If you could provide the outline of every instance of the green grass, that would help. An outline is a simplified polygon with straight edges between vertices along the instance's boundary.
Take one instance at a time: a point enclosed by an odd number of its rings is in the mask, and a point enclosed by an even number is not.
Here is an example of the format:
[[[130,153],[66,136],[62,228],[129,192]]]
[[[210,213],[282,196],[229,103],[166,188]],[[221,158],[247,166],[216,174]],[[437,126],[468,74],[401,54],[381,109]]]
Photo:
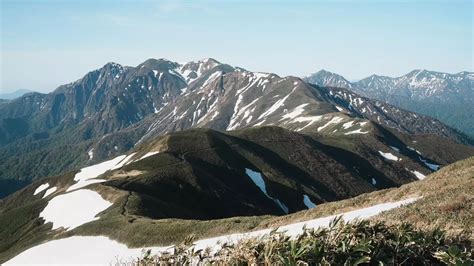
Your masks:
[[[398,188],[388,189],[365,194],[351,199],[322,204],[312,210],[302,211],[284,216],[264,216],[240,217],[205,221],[176,219],[167,219],[155,220],[137,216],[122,217],[118,215],[104,216],[99,220],[75,229],[80,234],[103,234],[134,247],[140,247],[150,245],[166,245],[178,243],[188,235],[195,234],[198,239],[212,237],[227,234],[267,228],[275,228],[283,225],[332,215],[371,206],[380,203],[421,196],[423,197],[415,203],[385,212],[375,217],[376,220],[392,224],[404,221],[413,225],[418,230],[433,230],[436,226],[446,231],[447,236],[462,236],[472,239],[472,231],[474,218],[472,208],[474,169],[474,157],[446,167],[421,181],[411,183]]]

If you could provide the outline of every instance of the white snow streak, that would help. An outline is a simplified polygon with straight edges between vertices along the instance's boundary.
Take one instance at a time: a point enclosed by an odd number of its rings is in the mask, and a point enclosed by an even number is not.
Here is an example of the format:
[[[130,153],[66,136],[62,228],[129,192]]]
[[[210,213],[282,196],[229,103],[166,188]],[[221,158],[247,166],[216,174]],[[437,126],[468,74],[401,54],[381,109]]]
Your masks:
[[[94,155],[93,151],[94,153],[94,148],[90,149],[88,152],[89,160],[92,160],[93,158],[93,153]]]
[[[347,129],[353,126],[354,121],[350,121],[345,123],[344,122],[343,127],[345,129]]]
[[[278,100],[267,110],[258,117],[258,119],[264,118],[273,113],[281,107],[284,106],[284,103],[289,96],[293,93],[296,88],[296,86],[290,93],[283,98]]]
[[[56,191],[57,189],[57,187],[53,187],[51,188],[50,188],[47,190],[46,191],[42,198],[45,198]]]
[[[356,129],[358,130],[351,131],[344,134],[344,135],[359,134],[366,134],[370,132],[368,131],[362,131],[362,129]]]
[[[309,209],[315,208],[316,206],[316,204],[312,202],[308,195],[304,194],[303,197],[303,202],[305,206]]]
[[[283,115],[281,120],[286,119],[293,119],[299,116],[305,111],[304,108],[305,107],[308,105],[309,105],[309,103],[305,103],[298,106],[291,112]]]
[[[271,199],[286,213],[290,212],[289,211],[285,204],[284,204],[278,199],[276,199],[270,196],[267,192],[265,182],[262,177],[260,173],[247,168],[245,170],[246,173],[251,179],[254,183],[267,197]]]
[[[36,195],[42,191],[48,188],[49,187],[49,183],[45,183],[47,184],[43,184],[38,187],[34,192],[34,195]]]
[[[151,151],[153,152],[149,152],[144,155],[139,159],[137,161],[141,160],[154,155],[159,153],[159,151]]]
[[[308,122],[309,120],[309,123],[301,128],[300,128],[295,131],[300,131],[310,126],[316,122],[322,119],[322,116],[311,116],[307,117],[298,117],[291,122]]]
[[[332,124],[337,124],[343,120],[343,118],[339,117],[334,117],[324,125],[320,127],[318,127],[317,131],[320,131],[325,128]]]
[[[389,152],[385,153],[381,151],[378,151],[380,155],[386,159],[394,161],[398,161],[399,159],[398,157]]]
[[[208,77],[208,78],[203,84],[201,87],[202,88],[206,87],[209,84],[217,78],[222,75],[222,72],[218,71],[213,73]]]
[[[435,171],[439,170],[440,166],[439,165],[430,163],[425,159],[421,157],[418,158],[429,168],[434,171]]]
[[[413,171],[406,168],[404,168],[414,174],[419,180],[423,180],[426,176],[423,174],[415,170],[413,170]]]

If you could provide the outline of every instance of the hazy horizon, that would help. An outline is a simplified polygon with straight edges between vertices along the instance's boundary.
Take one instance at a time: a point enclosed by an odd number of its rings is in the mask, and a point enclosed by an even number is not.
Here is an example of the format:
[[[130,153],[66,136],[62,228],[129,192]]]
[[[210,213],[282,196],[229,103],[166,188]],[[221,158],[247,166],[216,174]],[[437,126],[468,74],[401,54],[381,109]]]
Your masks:
[[[415,3],[407,1],[324,1],[310,2],[304,1],[254,2],[246,1],[230,2],[200,1],[156,1],[122,2],[102,1],[86,2],[44,1],[36,2],[7,0],[1,2],[1,45],[0,94],[25,89],[48,92],[61,85],[78,79],[91,70],[99,68],[111,61],[124,65],[135,66],[149,58],[164,58],[179,62],[188,62],[210,57],[221,62],[260,72],[272,72],[282,76],[303,76],[323,69],[339,74],[352,81],[375,74],[395,77],[403,75],[415,69],[423,69],[451,73],[473,71],[472,48],[474,35],[472,29],[472,1],[424,1]]]

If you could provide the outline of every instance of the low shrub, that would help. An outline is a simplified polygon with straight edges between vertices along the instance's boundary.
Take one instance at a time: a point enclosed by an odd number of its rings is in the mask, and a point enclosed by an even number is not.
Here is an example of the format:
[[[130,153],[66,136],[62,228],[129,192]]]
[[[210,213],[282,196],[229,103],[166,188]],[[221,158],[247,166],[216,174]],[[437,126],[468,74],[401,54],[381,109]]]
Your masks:
[[[406,223],[395,225],[388,225],[383,222],[358,221],[346,223],[339,217],[333,220],[327,228],[305,229],[302,234],[294,238],[288,237],[285,233],[274,230],[268,235],[258,238],[244,239],[236,243],[223,243],[217,252],[212,252],[211,249],[197,250],[193,247],[194,237],[189,237],[180,244],[175,246],[173,252],[163,253],[152,255],[148,249],[143,256],[135,263],[139,265],[222,265],[445,265],[474,265],[471,242],[467,239],[457,238],[447,238],[444,231],[438,229],[430,231],[420,231]]]

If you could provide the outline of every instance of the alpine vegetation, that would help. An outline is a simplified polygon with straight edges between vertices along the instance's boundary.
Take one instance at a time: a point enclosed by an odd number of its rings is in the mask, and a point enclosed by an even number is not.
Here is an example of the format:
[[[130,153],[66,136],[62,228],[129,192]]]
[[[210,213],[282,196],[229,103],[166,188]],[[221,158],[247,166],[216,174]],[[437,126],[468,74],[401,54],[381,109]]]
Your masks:
[[[148,250],[144,251],[142,257],[133,263],[140,265],[184,265],[188,264],[199,265],[215,264],[220,265],[368,265],[470,265],[474,263],[470,239],[453,239],[447,238],[442,230],[424,231],[417,230],[408,224],[404,223],[389,226],[382,222],[356,221],[347,223],[338,216],[332,220],[327,228],[304,229],[302,234],[295,237],[290,237],[281,232],[273,231],[264,237],[244,239],[236,243],[222,243],[222,249],[214,253],[211,249],[196,249],[193,245],[193,236],[189,237],[170,251],[154,255]]]

